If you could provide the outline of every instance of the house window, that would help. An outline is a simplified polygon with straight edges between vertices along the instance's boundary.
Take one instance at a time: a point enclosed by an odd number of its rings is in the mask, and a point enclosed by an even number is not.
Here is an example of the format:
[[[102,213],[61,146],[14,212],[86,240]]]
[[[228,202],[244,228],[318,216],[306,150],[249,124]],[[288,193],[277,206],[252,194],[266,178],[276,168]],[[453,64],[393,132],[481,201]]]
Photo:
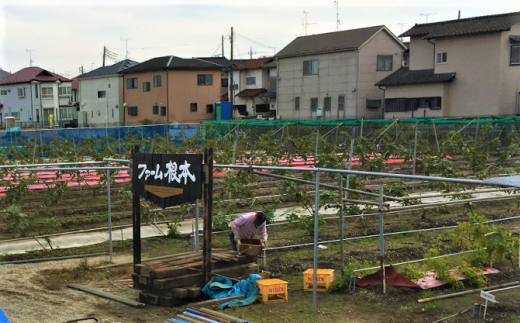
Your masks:
[[[0,93],[1,96],[7,96],[7,92],[8,94],[7,90],[1,90]]]
[[[393,56],[391,55],[377,55],[377,71],[392,71],[393,69]]]
[[[98,91],[98,98],[106,98],[106,91]]]
[[[59,110],[59,114],[60,120],[71,120],[72,118],[72,109],[70,108],[60,108]]]
[[[128,107],[128,115],[136,116],[138,113],[137,109],[138,110],[139,109],[135,106],[131,107]]]
[[[221,79],[221,87],[228,87],[229,81],[228,83],[228,79]]]
[[[213,85],[213,75],[211,74],[201,74],[197,75],[197,85]]]
[[[153,114],[155,115],[159,114],[159,107],[157,106],[153,106]]]
[[[318,106],[318,98],[311,98],[311,111],[316,111]]]
[[[325,97],[324,100],[324,111],[331,111],[331,97]]]
[[[339,111],[343,111],[345,108],[345,96],[343,95],[339,95],[338,98],[338,109]]]
[[[430,109],[433,110],[439,110],[441,109],[442,101],[442,97],[431,97],[430,100],[431,100]]]
[[[17,120],[19,120],[19,112],[11,112],[10,115],[11,116],[15,118]]]
[[[196,112],[197,110],[197,103],[190,103],[190,111],[192,112]]]
[[[138,87],[138,83],[137,78],[128,78],[127,81],[127,89],[136,89]]]
[[[317,60],[309,60],[303,62],[303,75],[317,75],[318,73],[319,65],[319,61]]]
[[[21,98],[25,97],[25,88],[19,88],[17,89],[18,91],[18,97],[22,97]]]
[[[380,108],[382,103],[381,101],[382,100],[378,98],[372,99],[368,99],[367,97],[366,102],[366,108],[369,109],[376,109]]]
[[[296,111],[299,111],[300,109],[300,97],[295,97],[294,102],[295,102],[295,106],[294,106]]]
[[[440,110],[442,105],[442,97],[422,97],[418,98],[394,98],[385,100],[385,112],[399,112],[414,111],[420,108],[429,108],[432,110]]]
[[[98,115],[100,118],[101,114],[100,110],[98,110],[98,111]]]
[[[162,107],[161,108],[161,116],[166,116],[166,107],[164,106]]]
[[[511,48],[511,65],[520,65],[520,45],[512,45]]]
[[[147,92],[150,91],[150,82],[143,82],[143,92]]]
[[[437,64],[443,64],[447,63],[447,52],[440,52],[436,54],[438,55],[437,56],[436,60]]]
[[[59,95],[60,97],[65,96],[70,96],[72,92],[71,89],[71,87],[59,87],[58,89]]]
[[[235,84],[237,83],[233,84],[233,89],[234,91],[238,91],[239,89],[239,84]]]
[[[390,99],[386,99],[385,102],[385,112],[403,112],[407,111],[406,108],[406,98],[394,98]]]
[[[214,109],[213,111],[213,104],[207,104],[206,107],[206,112],[209,113],[213,113]]]
[[[246,85],[255,85],[256,83],[256,77],[247,77],[246,80]]]
[[[41,88],[42,92],[42,98],[52,98],[53,96],[53,88],[51,87],[43,87]]]
[[[108,88],[111,88],[111,84],[108,84]]]
[[[153,86],[156,87],[161,87],[161,76],[159,75],[153,77]]]
[[[38,98],[38,88],[36,83],[34,86],[35,96],[35,98]]]

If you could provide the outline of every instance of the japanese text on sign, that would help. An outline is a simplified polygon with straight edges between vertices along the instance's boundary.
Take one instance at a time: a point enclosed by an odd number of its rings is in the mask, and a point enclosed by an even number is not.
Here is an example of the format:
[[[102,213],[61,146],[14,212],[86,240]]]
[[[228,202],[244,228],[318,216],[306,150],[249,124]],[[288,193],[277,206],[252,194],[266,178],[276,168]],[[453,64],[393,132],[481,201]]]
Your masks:
[[[179,167],[176,162],[169,161],[165,166],[166,170],[165,172],[161,171],[161,168],[159,164],[156,164],[155,170],[149,170],[146,164],[139,164],[138,169],[142,170],[138,176],[138,179],[141,180],[144,175],[144,180],[147,180],[151,175],[155,179],[165,179],[169,183],[175,181],[180,184],[184,178],[184,185],[186,185],[188,181],[188,177],[192,182],[196,182],[196,176],[190,173],[189,168],[191,165],[185,160],[183,165],[182,163]]]

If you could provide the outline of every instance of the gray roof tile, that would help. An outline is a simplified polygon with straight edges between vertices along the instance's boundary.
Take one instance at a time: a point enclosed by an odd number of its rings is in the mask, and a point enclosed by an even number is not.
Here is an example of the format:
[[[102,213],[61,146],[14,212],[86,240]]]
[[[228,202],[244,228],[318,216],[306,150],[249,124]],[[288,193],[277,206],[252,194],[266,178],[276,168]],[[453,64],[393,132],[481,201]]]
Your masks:
[[[442,37],[459,36],[482,33],[497,32],[507,31],[514,25],[520,23],[520,12],[515,12],[511,13],[477,17],[439,22],[424,24],[417,24],[409,30],[403,33],[400,37],[408,37],[421,36],[428,39],[433,38]]]
[[[164,56],[162,57],[153,58],[149,60],[126,69],[120,72],[122,74],[139,73],[144,72],[164,70],[164,69],[173,70],[221,70],[224,66],[220,64],[213,57],[213,60],[209,59],[199,58],[186,59],[174,56]],[[225,59],[223,63],[227,64]]]
[[[99,68],[83,74],[78,77],[79,79],[93,77],[98,77],[112,75],[116,75],[121,71],[132,66],[139,64],[139,63],[132,60],[126,59],[124,60],[119,62],[115,64],[108,66],[104,66]]]
[[[335,32],[306,36],[302,36],[295,39],[274,56],[275,58],[279,58],[328,53],[332,52],[356,50],[359,47],[385,26],[382,25],[380,26],[376,26]]]
[[[427,84],[436,83],[442,83],[451,82],[455,77],[456,73],[443,73],[435,74],[433,69],[419,70],[409,70],[409,67],[402,67],[374,85],[379,86],[388,86],[411,85]]]

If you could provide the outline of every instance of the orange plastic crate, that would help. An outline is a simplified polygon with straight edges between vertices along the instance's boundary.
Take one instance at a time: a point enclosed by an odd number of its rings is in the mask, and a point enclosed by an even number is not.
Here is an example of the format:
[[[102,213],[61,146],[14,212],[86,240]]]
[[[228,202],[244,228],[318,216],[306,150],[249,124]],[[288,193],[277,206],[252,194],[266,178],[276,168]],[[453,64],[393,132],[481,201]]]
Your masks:
[[[326,291],[331,285],[334,280],[334,270],[330,269],[317,269],[317,275],[316,282],[317,280],[316,290],[320,292]],[[304,291],[313,291],[313,273],[314,273],[313,269],[307,269],[303,274],[303,279]]]
[[[261,296],[259,299],[261,303],[265,303],[288,302],[288,289],[287,291],[288,282],[282,280],[276,279],[262,279],[257,281],[257,286],[259,290]]]

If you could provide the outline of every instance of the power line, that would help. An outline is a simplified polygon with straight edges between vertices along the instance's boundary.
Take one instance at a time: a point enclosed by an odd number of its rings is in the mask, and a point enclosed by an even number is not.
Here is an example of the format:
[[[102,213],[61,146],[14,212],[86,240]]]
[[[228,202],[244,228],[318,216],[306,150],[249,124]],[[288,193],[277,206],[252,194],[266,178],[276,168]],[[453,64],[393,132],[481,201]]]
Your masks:
[[[204,41],[193,43],[182,44],[165,46],[149,47],[143,47],[129,48],[127,49],[133,50],[137,50],[156,49],[167,48],[176,47],[180,47],[194,45],[203,43],[207,43],[216,41],[218,40],[214,39],[212,40]],[[114,49],[124,49],[126,48],[122,48],[112,47]],[[219,43],[221,40],[222,39],[218,39]]]
[[[222,42],[218,47],[213,53],[211,56],[211,57],[215,56],[215,55],[222,46]]]

